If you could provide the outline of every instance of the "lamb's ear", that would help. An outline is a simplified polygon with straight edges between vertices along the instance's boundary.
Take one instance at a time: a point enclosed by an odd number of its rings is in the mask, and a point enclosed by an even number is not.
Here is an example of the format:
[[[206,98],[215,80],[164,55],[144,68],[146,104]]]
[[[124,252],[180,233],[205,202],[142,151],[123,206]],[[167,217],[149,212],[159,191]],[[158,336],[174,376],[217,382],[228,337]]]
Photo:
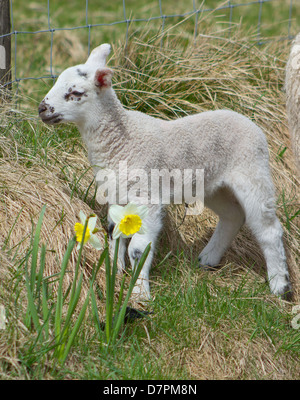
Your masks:
[[[107,68],[102,68],[104,69],[99,69],[96,71],[94,81],[95,81],[95,85],[101,89],[103,89],[111,87],[112,81],[113,72],[111,69]]]
[[[99,68],[104,67],[106,63],[106,59],[110,53],[111,49],[111,46],[106,43],[99,46],[92,50],[92,51],[86,62],[86,65],[93,66],[95,66],[95,68]]]

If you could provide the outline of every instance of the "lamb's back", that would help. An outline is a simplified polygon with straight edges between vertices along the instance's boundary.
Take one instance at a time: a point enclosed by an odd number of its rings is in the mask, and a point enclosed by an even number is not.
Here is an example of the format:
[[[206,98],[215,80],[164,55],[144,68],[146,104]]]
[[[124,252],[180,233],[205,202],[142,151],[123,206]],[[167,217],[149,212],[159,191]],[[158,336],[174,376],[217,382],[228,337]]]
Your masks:
[[[129,112],[130,127],[133,146],[132,151],[138,154],[142,164],[163,168],[196,168],[217,169],[232,166],[237,163],[256,163],[258,158],[265,163],[268,159],[268,151],[266,139],[260,128],[245,116],[230,110],[209,111],[169,121],[156,118],[137,112]]]

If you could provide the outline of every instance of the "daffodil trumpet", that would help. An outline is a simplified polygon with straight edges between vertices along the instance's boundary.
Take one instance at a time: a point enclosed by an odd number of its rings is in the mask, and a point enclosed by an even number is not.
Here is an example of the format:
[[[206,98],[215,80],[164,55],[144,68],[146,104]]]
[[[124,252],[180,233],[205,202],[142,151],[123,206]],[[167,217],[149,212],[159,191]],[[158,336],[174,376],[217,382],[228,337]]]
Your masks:
[[[133,203],[129,203],[125,206],[115,205],[111,205],[109,209],[109,213],[110,217],[115,224],[115,226],[112,234],[112,238],[115,239],[120,238],[118,237],[128,238],[132,237],[135,233],[143,234],[147,232],[146,224],[145,224],[144,220],[148,214],[148,210],[147,206],[143,205],[137,205]]]
[[[101,243],[97,236],[95,235],[100,229],[96,228],[97,216],[94,214],[89,215],[88,217],[80,210],[79,215],[81,223],[76,223],[74,227],[75,232],[76,236],[76,240],[78,243],[77,250],[79,250],[81,246],[85,245],[86,243],[90,243],[95,249],[99,250],[103,249]]]

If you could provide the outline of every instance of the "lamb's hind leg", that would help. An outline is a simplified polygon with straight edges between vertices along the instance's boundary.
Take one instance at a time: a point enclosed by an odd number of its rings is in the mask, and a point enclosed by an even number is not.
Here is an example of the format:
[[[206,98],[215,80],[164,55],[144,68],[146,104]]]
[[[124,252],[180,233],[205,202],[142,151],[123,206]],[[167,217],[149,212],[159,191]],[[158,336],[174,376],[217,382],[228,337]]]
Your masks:
[[[216,266],[220,261],[224,253],[228,249],[244,222],[245,218],[243,210],[231,192],[226,188],[222,188],[209,198],[205,199],[205,205],[213,210],[219,217],[219,221],[215,231],[212,236],[209,242],[202,251],[199,257],[200,266]]]
[[[292,293],[283,242],[283,230],[279,221],[276,215],[275,208],[274,191],[270,176],[261,174],[260,178],[249,180],[246,185],[241,185],[243,178],[240,179],[234,189],[237,197],[245,211],[246,219],[246,223],[249,227],[256,238],[263,252],[266,261],[269,284],[272,293],[283,296],[287,299],[291,299]]]

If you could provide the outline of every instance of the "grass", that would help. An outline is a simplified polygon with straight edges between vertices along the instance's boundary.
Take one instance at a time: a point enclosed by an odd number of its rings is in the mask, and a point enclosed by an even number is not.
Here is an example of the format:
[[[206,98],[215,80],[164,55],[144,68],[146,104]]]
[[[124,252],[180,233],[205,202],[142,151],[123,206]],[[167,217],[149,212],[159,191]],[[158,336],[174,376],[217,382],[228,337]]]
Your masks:
[[[92,173],[78,131],[72,126],[47,127],[36,116],[37,104],[52,84],[52,80],[20,82],[19,92],[23,97],[1,106],[0,122],[0,305],[4,305],[7,319],[6,328],[0,331],[0,379],[289,379],[299,379],[300,330],[292,328],[293,308],[299,301],[299,183],[289,141],[283,93],[284,69],[289,49],[284,41],[267,42],[264,46],[257,47],[257,5],[233,9],[233,22],[229,39],[228,10],[217,11],[199,21],[198,38],[194,39],[195,15],[176,25],[179,20],[167,19],[164,28],[165,36],[156,33],[161,21],[150,23],[146,28],[137,23],[130,24],[126,54],[124,50],[125,26],[92,28],[91,47],[107,39],[114,45],[109,64],[115,70],[114,87],[124,105],[158,117],[170,119],[210,109],[231,108],[248,116],[265,130],[270,150],[270,164],[276,187],[278,214],[284,228],[287,253],[295,292],[294,302],[287,303],[270,294],[265,278],[264,262],[261,253],[249,232],[243,228],[222,261],[222,269],[212,273],[198,270],[196,263],[197,255],[207,242],[216,224],[216,216],[207,210],[199,216],[182,221],[184,212],[181,207],[171,207],[166,218],[166,227],[162,233],[151,275],[152,300],[146,308],[154,313],[123,328],[109,352],[105,350],[94,320],[103,321],[106,315],[107,283],[104,263],[99,267],[91,293],[90,281],[100,253],[87,246],[83,250],[81,264],[77,264],[79,253],[73,248],[64,276],[60,270],[81,209],[88,215],[95,212],[99,215],[102,227],[106,227],[106,210],[97,204]],[[21,76],[38,76],[49,72],[49,33],[37,35],[18,36],[18,70]],[[53,46],[53,70],[58,72],[71,64],[84,61],[87,54],[87,30],[55,32]],[[72,341],[63,365],[57,361],[52,324],[62,330],[68,314],[70,288],[74,287],[76,267],[82,284],[78,302],[71,319],[69,333],[64,339]],[[15,29],[35,30],[47,27],[46,4],[14,2]],[[280,1],[280,9],[268,3],[263,3],[263,23],[261,33],[267,39],[287,35],[286,17],[290,1]],[[85,14],[75,4],[58,7],[59,2],[51,1],[51,21],[56,27],[85,24]],[[104,17],[109,21],[122,17],[122,2],[99,9],[89,1],[91,23],[97,23]],[[157,2],[131,2],[135,15],[152,15],[157,12]],[[183,3],[162,2],[164,14],[184,12]],[[38,239],[35,235],[41,211],[46,206]],[[122,281],[117,276],[114,299],[117,303]],[[293,34],[299,14],[298,8],[294,7]],[[54,319],[47,319],[47,310],[58,310]],[[100,227],[99,237],[105,246],[105,229]],[[37,267],[42,266],[43,275],[32,267],[32,260]],[[245,17],[241,24],[236,24],[244,12]],[[39,306],[37,320],[33,306]],[[87,304],[86,299],[89,293],[94,294]],[[213,6],[221,2],[208,2]]]
[[[155,290],[156,299],[151,306],[154,312],[154,317],[132,325],[128,325],[120,341],[109,352],[101,350],[101,343],[93,327],[92,313],[88,313],[84,325],[74,341],[71,354],[62,367],[49,357],[50,352],[40,351],[37,345],[35,335],[26,333],[26,341],[19,327],[8,325],[5,335],[18,334],[19,338],[18,361],[17,366],[13,365],[13,359],[9,356],[2,364],[3,371],[11,378],[27,376],[31,379],[49,378],[114,379],[210,379],[226,378],[237,379],[258,378],[273,379],[284,378],[288,360],[289,378],[297,379],[297,360],[299,352],[299,331],[289,328],[289,317],[284,306],[274,299],[269,298],[267,285],[255,276],[248,272],[248,276],[239,276],[233,287],[228,278],[228,272],[234,275],[235,271],[229,267],[213,276],[202,274],[193,266],[182,268],[190,262],[184,256],[179,254],[175,264],[171,262],[166,266],[170,270],[163,286]],[[181,266],[179,270],[176,265],[179,260]]]

